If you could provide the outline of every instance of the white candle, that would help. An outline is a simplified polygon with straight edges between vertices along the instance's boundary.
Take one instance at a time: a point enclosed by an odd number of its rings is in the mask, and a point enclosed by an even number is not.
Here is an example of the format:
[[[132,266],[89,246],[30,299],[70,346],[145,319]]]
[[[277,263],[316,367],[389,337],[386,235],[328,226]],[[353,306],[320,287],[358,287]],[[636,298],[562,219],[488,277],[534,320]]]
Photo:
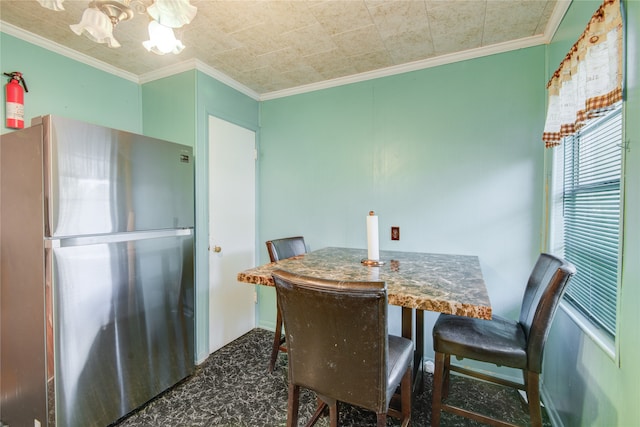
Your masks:
[[[379,276],[379,272],[380,268],[377,266],[370,266],[368,269],[368,280],[371,281],[378,281],[380,280]]]
[[[378,261],[379,259],[379,248],[378,225],[378,217],[371,210],[368,217],[367,215],[367,227],[368,255],[368,259]]]

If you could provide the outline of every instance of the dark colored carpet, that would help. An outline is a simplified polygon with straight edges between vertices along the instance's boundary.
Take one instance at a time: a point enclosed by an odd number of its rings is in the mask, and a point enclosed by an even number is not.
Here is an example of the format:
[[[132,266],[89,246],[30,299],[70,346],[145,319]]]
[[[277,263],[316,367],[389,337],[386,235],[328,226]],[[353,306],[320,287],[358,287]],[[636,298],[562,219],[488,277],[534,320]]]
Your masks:
[[[286,354],[281,353],[273,373],[269,373],[267,369],[273,333],[262,329],[255,329],[214,353],[196,369],[195,374],[153,400],[140,409],[115,423],[112,427],[182,426],[187,427],[207,426],[244,427],[286,426],[287,400],[287,369]],[[528,425],[528,415],[526,407],[516,391],[498,386],[460,377],[454,376],[451,381],[450,402],[476,409],[520,425]],[[412,411],[412,426],[430,425],[432,376],[426,373],[424,381],[424,391],[414,396]],[[342,426],[375,426],[375,414],[342,404],[340,408],[340,422]],[[316,395],[303,390],[300,399],[300,424],[306,423],[316,407]],[[481,424],[443,412],[441,426],[472,426]],[[388,426],[399,426],[399,420],[388,416]],[[327,416],[315,424],[319,426],[329,426]],[[546,427],[551,425],[543,409],[543,420]]]

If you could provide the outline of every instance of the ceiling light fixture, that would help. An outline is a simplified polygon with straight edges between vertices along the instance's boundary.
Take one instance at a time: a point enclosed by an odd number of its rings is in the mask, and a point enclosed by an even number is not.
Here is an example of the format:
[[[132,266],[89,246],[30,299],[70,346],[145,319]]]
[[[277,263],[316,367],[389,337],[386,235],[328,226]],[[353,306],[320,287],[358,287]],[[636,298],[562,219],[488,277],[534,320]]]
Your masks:
[[[120,47],[120,43],[114,38],[113,31],[118,23],[132,19],[134,15],[133,6],[139,14],[146,12],[152,19],[148,27],[150,40],[143,42],[143,46],[149,51],[162,55],[169,53],[176,54],[183,50],[184,46],[180,40],[176,39],[173,28],[179,28],[191,22],[197,13],[197,8],[190,4],[189,0],[153,0],[149,6],[144,5],[144,0],[93,0],[83,14],[80,23],[69,26],[78,35],[84,34],[90,39],[99,43],[104,43],[113,48]],[[42,6],[54,10],[65,10],[61,3],[65,0],[37,0]]]
[[[185,48],[181,41],[176,39],[172,28],[161,24],[153,19],[149,24],[148,29],[150,40],[143,42],[143,45],[147,50],[155,53],[161,55],[168,53],[178,54]]]
[[[83,12],[82,18],[80,23],[74,25],[70,25],[71,30],[78,35],[86,35],[89,39],[98,43],[105,43],[110,47],[115,48],[121,46],[113,35],[113,28],[121,21],[127,20],[133,18],[133,11],[126,5],[113,1],[105,0],[107,1],[94,1],[90,3],[88,8]]]
[[[62,5],[63,0],[37,0],[40,5],[44,7],[52,10],[57,11],[65,10],[63,6]]]

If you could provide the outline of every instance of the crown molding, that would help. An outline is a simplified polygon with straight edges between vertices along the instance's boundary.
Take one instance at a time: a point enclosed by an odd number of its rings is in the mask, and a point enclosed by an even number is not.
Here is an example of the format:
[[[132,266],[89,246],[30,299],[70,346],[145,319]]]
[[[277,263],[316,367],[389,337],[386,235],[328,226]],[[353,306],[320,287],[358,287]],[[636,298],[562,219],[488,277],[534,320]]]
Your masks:
[[[59,44],[40,36],[8,23],[0,20],[0,31],[45,49],[90,66],[116,76],[139,84],[139,77],[135,74],[113,66],[109,64]]]
[[[256,100],[260,100],[260,95],[256,92],[240,83],[214,68],[196,59],[191,59],[169,66],[164,67],[150,72],[139,75],[126,71],[59,44],[40,36],[8,23],[0,20],[0,31],[45,49],[114,75],[138,84],[142,84],[181,73],[190,70],[198,70],[228,86]]]
[[[197,59],[191,59],[139,75],[126,71],[56,43],[30,32],[0,20],[0,31],[69,58],[138,84],[142,84],[195,69],[209,76],[257,101],[264,101],[326,89],[340,86],[429,68],[535,46],[550,43],[570,5],[573,0],[559,0],[542,35],[534,36],[521,39],[463,51],[381,69],[277,91],[260,94],[214,68]]]
[[[545,29],[544,35],[547,45],[551,42],[564,17],[572,2],[572,0],[559,0],[556,5],[549,20]]]
[[[256,92],[240,83],[214,68],[197,59],[190,59],[179,63],[158,69],[140,76],[140,83],[142,84],[163,78],[168,77],[187,71],[195,69],[248,96],[255,100],[259,100],[260,95]]]
[[[266,93],[260,96],[260,100],[270,100],[339,86],[374,79],[396,75],[477,58],[535,46],[547,43],[544,35],[539,35],[511,41],[449,54],[442,55],[427,59],[348,76],[296,87],[288,89]]]
[[[199,60],[195,60],[196,65],[196,69],[204,73],[226,85],[258,101],[261,99],[260,94],[240,83],[223,73]]]
[[[139,77],[139,83],[143,84],[182,73],[188,71],[193,70],[195,66],[194,60],[191,59],[167,66],[145,73],[141,74]]]

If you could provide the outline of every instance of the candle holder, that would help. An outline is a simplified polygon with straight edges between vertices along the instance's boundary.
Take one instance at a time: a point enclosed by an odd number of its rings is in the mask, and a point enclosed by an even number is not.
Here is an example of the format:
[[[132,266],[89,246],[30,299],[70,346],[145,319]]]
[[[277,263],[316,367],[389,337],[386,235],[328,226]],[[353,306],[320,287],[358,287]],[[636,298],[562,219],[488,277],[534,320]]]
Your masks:
[[[384,265],[385,263],[384,261],[378,260],[362,259],[361,262],[363,265],[371,267],[378,267]]]

